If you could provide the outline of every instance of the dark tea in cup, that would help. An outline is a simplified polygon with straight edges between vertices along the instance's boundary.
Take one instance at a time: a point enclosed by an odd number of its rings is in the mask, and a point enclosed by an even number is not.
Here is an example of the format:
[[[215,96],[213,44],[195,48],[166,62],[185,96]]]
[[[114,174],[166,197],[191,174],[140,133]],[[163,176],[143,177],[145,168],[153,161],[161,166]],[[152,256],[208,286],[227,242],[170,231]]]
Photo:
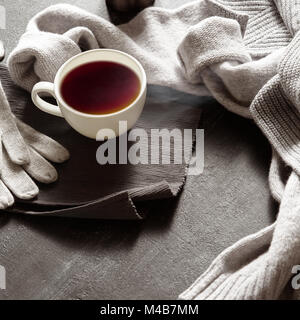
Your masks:
[[[132,56],[124,52],[112,49],[95,49],[82,52],[72,57],[61,65],[54,78],[54,82],[41,81],[35,84],[31,93],[32,101],[40,110],[52,115],[64,118],[72,128],[81,134],[89,138],[102,140],[111,139],[123,134],[134,126],[141,114],[145,104],[147,89],[147,79],[145,71],[139,61]],[[55,97],[56,103],[50,103],[41,97],[46,95]],[[100,130],[105,130],[106,135],[104,139],[99,135]],[[126,126],[120,126],[120,121],[126,121]]]
[[[122,110],[131,104],[138,96],[141,89],[141,83],[136,73],[128,67],[119,63],[108,61],[95,61],[78,66],[69,72],[64,78],[61,84],[61,94],[65,102],[71,107],[80,112],[94,115],[109,114]]]

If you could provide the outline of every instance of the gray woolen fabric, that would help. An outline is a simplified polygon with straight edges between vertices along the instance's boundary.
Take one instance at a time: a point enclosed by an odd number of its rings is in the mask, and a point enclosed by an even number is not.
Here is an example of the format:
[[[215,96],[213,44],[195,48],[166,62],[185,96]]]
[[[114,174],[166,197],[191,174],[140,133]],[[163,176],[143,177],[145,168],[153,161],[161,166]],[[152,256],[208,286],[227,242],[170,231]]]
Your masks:
[[[58,69],[67,59],[84,50],[99,48],[110,48],[124,51],[131,54],[141,62],[147,74],[148,83],[169,86],[180,89],[184,86],[186,92],[201,95],[208,94],[207,89],[186,82],[176,52],[179,42],[185,35],[190,26],[197,23],[210,15],[206,2],[200,1],[187,6],[187,10],[169,10],[157,8],[148,8],[143,11],[127,24],[116,27],[110,22],[100,17],[73,6],[64,4],[56,5],[50,7],[41,12],[31,19],[24,34],[21,38],[17,46],[9,56],[8,64],[12,78],[15,82],[26,90],[30,91],[35,83],[41,80],[52,81]]]

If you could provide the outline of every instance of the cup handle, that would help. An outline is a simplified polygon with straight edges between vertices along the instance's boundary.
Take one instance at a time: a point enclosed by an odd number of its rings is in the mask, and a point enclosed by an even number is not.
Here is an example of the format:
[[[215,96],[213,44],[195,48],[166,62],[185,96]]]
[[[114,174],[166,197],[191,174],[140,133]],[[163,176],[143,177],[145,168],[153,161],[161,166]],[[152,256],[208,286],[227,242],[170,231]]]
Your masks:
[[[39,93],[48,93],[54,97],[55,98],[56,98],[54,90],[54,84],[50,82],[40,82],[36,84],[35,84],[32,90],[31,96],[32,100],[36,107],[45,112],[56,116],[63,117],[60,108],[56,105],[49,103],[42,99],[39,95]]]

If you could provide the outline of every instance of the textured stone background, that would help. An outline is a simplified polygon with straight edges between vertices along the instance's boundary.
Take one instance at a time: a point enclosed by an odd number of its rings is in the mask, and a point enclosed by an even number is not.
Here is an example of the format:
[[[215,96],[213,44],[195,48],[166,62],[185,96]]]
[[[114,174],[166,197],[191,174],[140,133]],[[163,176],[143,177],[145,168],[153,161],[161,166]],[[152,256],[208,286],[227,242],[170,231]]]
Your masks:
[[[202,273],[222,250],[242,237],[257,231],[273,221],[276,213],[276,206],[270,196],[267,181],[267,176],[270,159],[270,148],[258,129],[249,121],[239,118],[216,105],[205,109],[201,127],[205,127],[205,172],[199,177],[188,177],[186,185],[180,197],[176,200],[169,200],[155,204],[147,220],[141,222],[81,221],[68,219],[28,217],[0,213],[0,264],[6,266],[7,276],[7,290],[0,292],[0,299],[173,299]],[[7,11],[7,30],[0,30],[0,37],[3,41],[8,52],[13,48],[31,16],[49,5],[61,2],[52,0],[37,0],[29,1],[3,0]],[[104,0],[74,1],[63,0],[108,18]],[[167,7],[175,7],[187,1],[161,0],[155,4]]]

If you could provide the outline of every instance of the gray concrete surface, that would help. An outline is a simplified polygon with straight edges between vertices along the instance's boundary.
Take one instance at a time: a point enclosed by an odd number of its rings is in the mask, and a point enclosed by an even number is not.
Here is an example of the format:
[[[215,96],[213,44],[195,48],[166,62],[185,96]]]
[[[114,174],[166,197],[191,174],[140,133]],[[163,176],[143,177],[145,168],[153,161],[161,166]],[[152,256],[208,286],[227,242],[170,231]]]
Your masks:
[[[153,204],[152,213],[147,220],[141,222],[99,221],[87,221],[66,219],[29,217],[0,213],[0,264],[6,267],[7,275],[7,289],[0,291],[0,299],[173,299],[202,273],[222,250],[242,237],[257,231],[273,221],[277,210],[268,190],[267,176],[270,159],[270,149],[266,141],[254,124],[225,111],[219,106],[206,108],[201,127],[205,128],[205,166],[204,173],[197,177],[190,176],[180,197],[175,200],[169,200]],[[8,52],[13,48],[31,16],[47,6],[59,2],[51,0],[17,1],[5,0],[4,5],[7,10],[7,29],[0,34]],[[107,17],[104,1],[98,0],[88,1],[66,1],[82,7],[90,11]],[[175,6],[186,1],[175,1],[169,0],[156,2],[165,6]]]

